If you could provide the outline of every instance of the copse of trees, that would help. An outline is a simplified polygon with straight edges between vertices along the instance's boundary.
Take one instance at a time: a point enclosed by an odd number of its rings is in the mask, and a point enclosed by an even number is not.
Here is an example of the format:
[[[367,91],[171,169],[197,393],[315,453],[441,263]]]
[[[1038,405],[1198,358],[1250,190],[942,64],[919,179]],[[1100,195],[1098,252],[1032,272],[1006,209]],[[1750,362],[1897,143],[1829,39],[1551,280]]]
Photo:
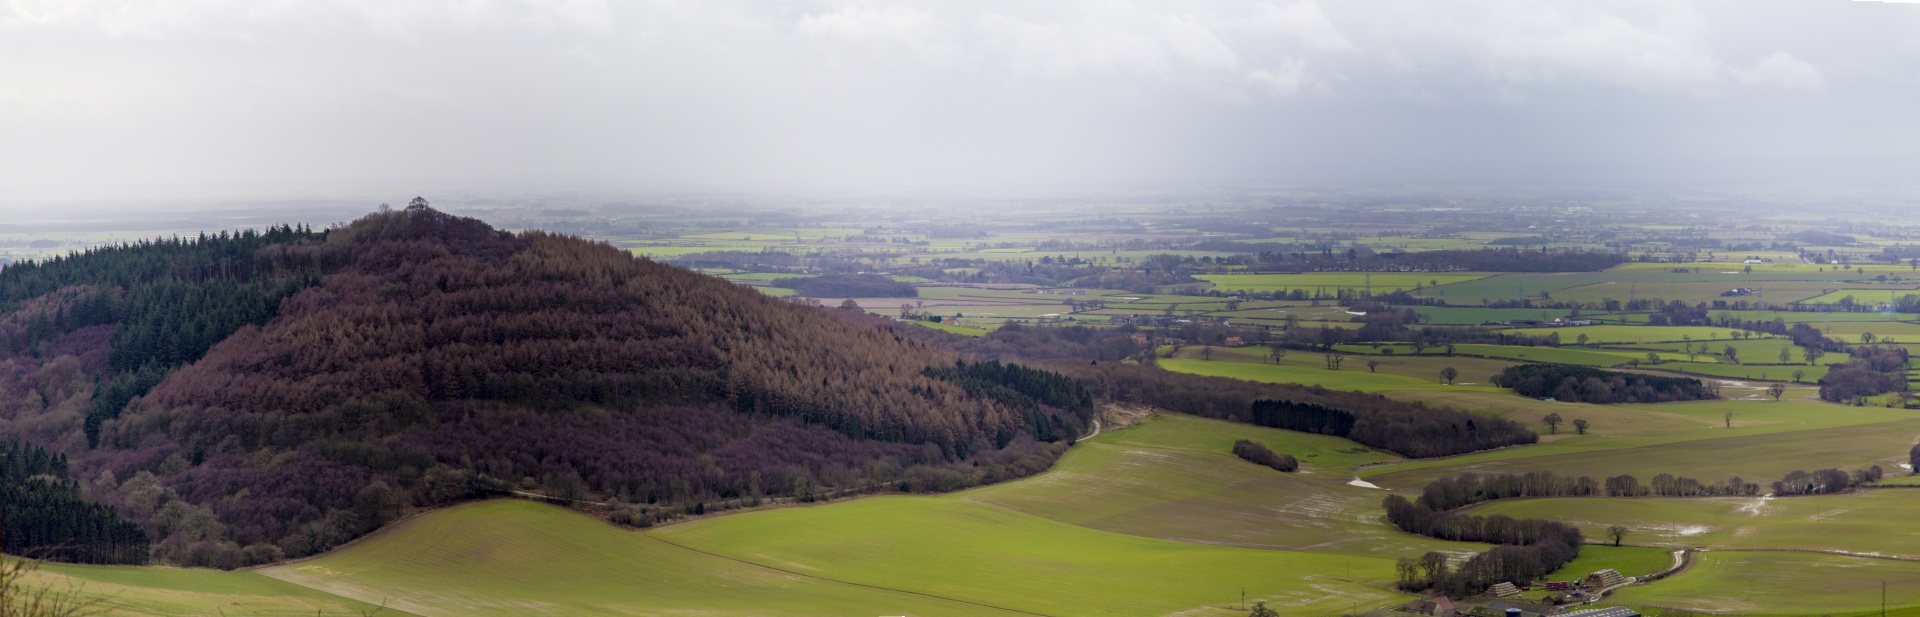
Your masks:
[[[1622,403],[1644,403],[1700,400],[1718,398],[1716,394],[1699,379],[1655,376],[1607,371],[1587,367],[1559,364],[1525,364],[1508,367],[1493,378],[1494,385],[1513,389],[1516,394],[1536,398],[1550,397],[1561,401],[1603,404]]]
[[[1232,447],[1232,451],[1236,456],[1253,463],[1269,467],[1282,472],[1295,472],[1299,466],[1297,459],[1290,455],[1276,453],[1264,445],[1245,439],[1238,439]]]
[[[1258,425],[1344,437],[1362,444],[1416,458],[1443,456],[1536,442],[1539,436],[1516,423],[1502,418],[1480,416],[1461,411],[1410,406],[1377,406],[1349,412],[1319,404],[1284,400],[1258,400],[1253,403],[1244,421]]]
[[[1876,465],[1871,467],[1850,473],[1842,470],[1831,468],[1808,472],[1801,470],[1792,471],[1771,486],[1774,494],[1780,496],[1823,494],[1843,492],[1856,486],[1876,482],[1884,477],[1884,471]]]
[[[841,298],[878,298],[917,297],[917,288],[911,284],[896,281],[886,276],[871,274],[831,274],[814,277],[799,277],[777,280],[773,285],[795,290],[798,295],[810,297]]]
[[[0,535],[8,540],[4,547],[7,553],[77,563],[112,564],[143,564],[148,562],[149,537],[138,525],[121,517],[115,508],[82,499],[78,484],[69,479],[68,459],[30,443],[0,440],[0,522],[5,523]]]
[[[1851,361],[1832,365],[1827,374],[1818,381],[1820,398],[1832,402],[1852,402],[1870,396],[1907,390],[1906,372],[1910,358],[1905,347],[1857,347],[1850,350]]]

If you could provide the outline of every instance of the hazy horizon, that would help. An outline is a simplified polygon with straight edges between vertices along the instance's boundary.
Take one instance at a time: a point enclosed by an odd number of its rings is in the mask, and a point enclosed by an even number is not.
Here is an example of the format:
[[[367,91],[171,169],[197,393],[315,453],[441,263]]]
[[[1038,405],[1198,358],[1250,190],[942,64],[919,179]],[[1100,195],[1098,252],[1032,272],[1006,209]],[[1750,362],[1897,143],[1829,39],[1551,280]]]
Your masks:
[[[1920,160],[1920,5],[1876,2],[1561,2],[936,2],[895,5],[859,2],[379,2],[221,2],[11,2],[0,10],[0,143],[0,208],[43,212],[53,204],[295,199],[392,201],[400,194],[530,195],[714,192],[805,195],[1182,190],[1221,186],[1513,185],[1522,186],[1911,188]]]

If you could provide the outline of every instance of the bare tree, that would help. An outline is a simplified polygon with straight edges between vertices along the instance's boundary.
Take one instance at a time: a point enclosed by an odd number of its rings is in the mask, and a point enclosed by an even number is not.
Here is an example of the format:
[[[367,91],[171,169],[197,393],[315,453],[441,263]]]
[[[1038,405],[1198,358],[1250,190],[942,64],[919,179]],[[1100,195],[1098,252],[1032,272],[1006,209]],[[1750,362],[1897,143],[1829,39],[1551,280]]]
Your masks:
[[[1368,367],[1370,373],[1376,372],[1377,367],[1381,364],[1378,360],[1370,359],[1366,362],[1367,369]]]
[[[1723,412],[1723,419],[1724,419],[1726,428],[1731,428],[1731,420],[1735,413],[1730,409]]]
[[[1457,369],[1450,367],[1445,367],[1440,372],[1440,379],[1449,385],[1453,384],[1458,375]]]
[[[1628,528],[1622,525],[1613,525],[1607,528],[1608,537],[1611,537],[1616,547],[1620,546],[1623,539],[1629,532]]]
[[[1584,435],[1587,429],[1590,425],[1588,421],[1576,418],[1572,422],[1572,424],[1576,430],[1577,434]]]
[[[1780,400],[1787,388],[1784,384],[1778,383],[1774,383],[1768,387],[1767,391],[1776,401]]]
[[[1549,426],[1550,430],[1550,434],[1557,434],[1557,426],[1562,423],[1563,419],[1557,412],[1549,413],[1549,414],[1542,419],[1543,423]]]

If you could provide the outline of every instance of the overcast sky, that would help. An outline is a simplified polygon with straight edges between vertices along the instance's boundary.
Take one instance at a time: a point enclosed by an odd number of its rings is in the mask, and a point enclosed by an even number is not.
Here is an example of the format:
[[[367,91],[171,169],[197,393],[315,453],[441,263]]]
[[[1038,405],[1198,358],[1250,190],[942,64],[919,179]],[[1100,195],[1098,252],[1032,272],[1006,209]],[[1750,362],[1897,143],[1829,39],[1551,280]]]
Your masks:
[[[1920,165],[1920,5],[1850,1],[1615,2],[970,0],[951,2],[854,2],[402,0],[0,0],[0,200],[297,193],[338,185],[770,190],[1004,189],[1012,186],[1157,188],[1206,183],[1914,184]]]

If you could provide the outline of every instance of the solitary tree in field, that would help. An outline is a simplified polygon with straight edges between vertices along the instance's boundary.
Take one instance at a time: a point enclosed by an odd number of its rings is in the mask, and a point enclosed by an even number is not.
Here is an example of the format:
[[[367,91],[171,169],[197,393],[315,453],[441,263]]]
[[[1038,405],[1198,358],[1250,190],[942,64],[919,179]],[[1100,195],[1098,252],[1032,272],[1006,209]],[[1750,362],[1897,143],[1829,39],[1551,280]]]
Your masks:
[[[1787,388],[1784,384],[1774,383],[1768,387],[1767,391],[1776,401],[1780,400]]]
[[[1590,339],[1588,335],[1583,333],[1576,336],[1576,344],[1583,346],[1587,344]]]
[[[1648,352],[1646,356],[1648,362],[1651,363],[1658,364],[1661,360],[1660,356],[1654,352]]]
[[[1205,361],[1210,361],[1213,356],[1213,352],[1211,346],[1204,346],[1201,354],[1201,358]]]
[[[1369,359],[1366,363],[1370,373],[1374,373],[1380,364],[1378,360]]]
[[[1446,367],[1441,370],[1439,374],[1442,381],[1449,385],[1453,384],[1458,375],[1457,369],[1450,367]]]
[[[1876,337],[1874,333],[1867,331],[1869,332],[1864,332],[1859,336],[1863,344],[1872,344]]]
[[[1792,378],[1795,383],[1800,383],[1805,375],[1805,371],[1797,369],[1792,373]]]
[[[1809,365],[1815,365],[1825,354],[1824,350],[1817,347],[1808,347],[1803,351],[1803,356]]]
[[[1787,346],[1782,348],[1781,349],[1778,355],[1778,360],[1782,363],[1786,363],[1791,362],[1791,355],[1792,345]]]
[[[1278,343],[1270,345],[1268,357],[1271,361],[1276,364],[1280,363],[1287,354],[1286,348]]]
[[[1731,362],[1735,364],[1739,364],[1739,360],[1737,354],[1737,349],[1731,345],[1727,345],[1724,350],[1724,356]]]
[[[1584,435],[1587,429],[1590,425],[1588,421],[1583,419],[1577,419],[1577,418],[1572,421],[1572,425],[1576,428],[1577,434]]]
[[[1612,539],[1616,547],[1620,546],[1623,539],[1629,532],[1627,527],[1620,525],[1614,525],[1607,528],[1608,534]]]
[[[1735,413],[1730,409],[1725,410],[1723,413],[1723,418],[1725,422],[1725,428],[1731,428],[1731,420]]]
[[[1561,416],[1556,412],[1554,413],[1550,413],[1542,419],[1542,422],[1549,426],[1550,430],[1550,434],[1557,434],[1557,427],[1563,420]]]

